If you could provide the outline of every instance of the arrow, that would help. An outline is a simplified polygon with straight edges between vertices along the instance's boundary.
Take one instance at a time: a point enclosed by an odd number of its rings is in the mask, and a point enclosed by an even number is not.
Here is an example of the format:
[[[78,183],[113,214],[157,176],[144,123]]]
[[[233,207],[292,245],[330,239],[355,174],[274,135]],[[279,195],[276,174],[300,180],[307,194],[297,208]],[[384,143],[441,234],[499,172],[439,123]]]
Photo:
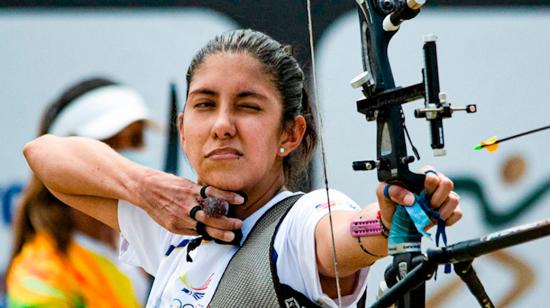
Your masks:
[[[505,138],[499,139],[495,136],[491,138],[481,142],[473,148],[475,149],[473,150],[480,150],[484,148],[488,150],[486,151],[492,152],[497,150],[498,148],[498,144],[506,141],[510,140],[530,134],[544,130],[550,128],[550,124],[546,126],[531,130],[525,132],[510,136]]]

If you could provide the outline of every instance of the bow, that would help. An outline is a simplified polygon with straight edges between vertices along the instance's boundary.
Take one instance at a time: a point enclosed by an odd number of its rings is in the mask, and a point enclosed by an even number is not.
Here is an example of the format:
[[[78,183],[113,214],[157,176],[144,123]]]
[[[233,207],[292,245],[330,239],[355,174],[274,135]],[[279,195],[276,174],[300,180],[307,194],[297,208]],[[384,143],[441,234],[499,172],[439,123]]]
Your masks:
[[[423,98],[425,102],[424,107],[415,110],[415,117],[424,118],[430,123],[431,139],[431,147],[436,156],[445,155],[445,144],[443,126],[443,119],[450,118],[455,111],[476,112],[476,105],[469,105],[464,108],[454,108],[447,102],[445,93],[440,92],[437,60],[436,39],[435,35],[425,35],[423,49],[424,57],[424,68],[422,72],[422,82],[406,87],[396,87],[388,57],[388,48],[390,41],[399,29],[402,22],[417,16],[426,0],[356,0],[359,17],[362,50],[363,72],[351,81],[352,88],[361,88],[364,98],[357,101],[357,111],[365,115],[368,121],[377,121],[377,159],[352,162],[353,170],[376,170],[379,181],[404,187],[417,195],[417,206],[409,207],[398,206],[393,218],[388,247],[390,255],[393,255],[393,263],[387,272],[391,281],[396,281],[402,278],[420,262],[422,258],[420,247],[423,228],[418,222],[423,218],[429,222],[426,212],[429,199],[425,198],[424,187],[425,174],[420,174],[410,171],[408,165],[421,157],[412,143],[405,124],[405,115],[400,105]],[[415,307],[424,306],[425,287],[422,283],[418,288],[404,295],[397,307]],[[313,83],[316,89],[310,1],[308,0],[308,12]],[[321,138],[321,154],[328,200],[328,184],[325,162],[324,145]],[[339,305],[341,301],[335,249],[333,255]],[[409,155],[407,151],[407,139],[411,146],[414,156]],[[420,219],[410,219],[416,216]]]

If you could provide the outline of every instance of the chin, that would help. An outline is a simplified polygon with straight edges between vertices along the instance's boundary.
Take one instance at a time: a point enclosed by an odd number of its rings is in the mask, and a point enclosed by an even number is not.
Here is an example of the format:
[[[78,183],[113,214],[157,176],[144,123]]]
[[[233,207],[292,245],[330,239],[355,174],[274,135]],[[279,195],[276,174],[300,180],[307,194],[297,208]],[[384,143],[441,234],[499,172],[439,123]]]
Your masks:
[[[218,176],[214,174],[209,174],[209,176],[203,177],[201,181],[208,185],[213,186],[219,189],[231,191],[246,191],[246,186],[243,180],[239,179],[234,176],[228,176],[226,172]]]

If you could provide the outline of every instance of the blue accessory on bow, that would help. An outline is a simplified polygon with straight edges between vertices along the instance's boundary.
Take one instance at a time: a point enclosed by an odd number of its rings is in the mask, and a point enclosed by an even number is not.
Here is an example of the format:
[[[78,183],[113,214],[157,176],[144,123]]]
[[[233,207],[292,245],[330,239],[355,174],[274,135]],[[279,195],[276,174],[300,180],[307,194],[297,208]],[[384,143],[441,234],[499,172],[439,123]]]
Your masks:
[[[388,245],[390,254],[395,254],[396,252],[409,251],[420,251],[420,241],[421,235],[425,236],[431,239],[431,235],[424,230],[431,222],[430,218],[437,219],[436,241],[436,245],[439,246],[439,239],[442,238],[445,246],[447,246],[447,238],[445,228],[445,221],[442,219],[438,210],[431,209],[429,205],[429,199],[424,189],[420,194],[415,196],[415,204],[406,206],[398,205],[395,212],[388,241]],[[390,183],[384,187],[384,196],[389,200],[393,201],[389,195],[389,191]],[[444,273],[451,273],[450,264],[445,264]],[[406,216],[410,217],[409,221]]]

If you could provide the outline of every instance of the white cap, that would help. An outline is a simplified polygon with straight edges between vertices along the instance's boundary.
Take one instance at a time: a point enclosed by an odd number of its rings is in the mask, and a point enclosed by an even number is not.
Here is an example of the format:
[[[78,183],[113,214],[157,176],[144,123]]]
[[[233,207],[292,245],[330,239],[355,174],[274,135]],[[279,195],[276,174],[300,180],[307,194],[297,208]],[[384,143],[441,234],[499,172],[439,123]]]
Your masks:
[[[109,85],[92,90],[77,98],[62,110],[50,127],[49,133],[59,136],[79,136],[88,137],[100,140],[104,140],[113,136],[120,132],[127,126],[137,121],[142,120],[152,122],[148,119],[149,114],[141,95],[134,90],[128,87],[119,85]]]

